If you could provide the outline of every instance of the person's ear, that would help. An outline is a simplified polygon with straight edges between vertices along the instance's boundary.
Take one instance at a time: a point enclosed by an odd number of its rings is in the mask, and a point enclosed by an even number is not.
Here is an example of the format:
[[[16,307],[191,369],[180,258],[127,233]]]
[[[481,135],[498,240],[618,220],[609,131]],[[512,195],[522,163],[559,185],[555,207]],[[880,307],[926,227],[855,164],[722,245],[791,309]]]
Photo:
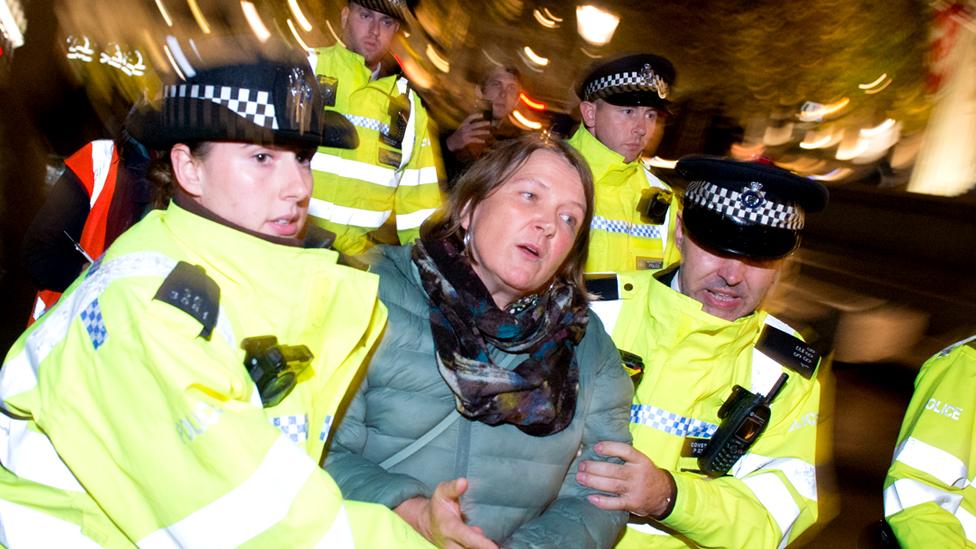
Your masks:
[[[597,107],[594,102],[586,101],[582,101],[579,106],[582,120],[585,127],[592,128],[595,126],[596,111]]]
[[[471,221],[470,216],[470,202],[468,202],[461,210],[459,217],[460,221],[460,227],[467,231]]]
[[[343,7],[340,14],[340,18],[341,28],[345,29],[347,21],[349,14],[349,9],[348,5]]]
[[[203,186],[202,165],[187,145],[181,143],[173,146],[170,152],[170,160],[172,165],[173,175],[177,185],[194,198],[202,196],[203,191]]]

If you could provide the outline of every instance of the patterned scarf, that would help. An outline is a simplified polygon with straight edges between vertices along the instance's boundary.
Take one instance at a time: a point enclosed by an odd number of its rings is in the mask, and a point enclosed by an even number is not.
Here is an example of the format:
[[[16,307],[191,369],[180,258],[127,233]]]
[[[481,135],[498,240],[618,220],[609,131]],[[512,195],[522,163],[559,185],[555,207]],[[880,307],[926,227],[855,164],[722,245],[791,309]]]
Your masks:
[[[575,357],[575,348],[584,336],[588,319],[586,302],[575,287],[556,281],[545,293],[525,297],[515,302],[504,311],[497,307],[487,289],[469,264],[457,239],[433,240],[416,241],[412,258],[418,268],[430,305],[430,320],[440,372],[454,394],[458,413],[490,425],[510,423],[532,436],[544,436],[560,432],[571,422],[575,411],[578,388],[578,367]],[[528,353],[528,357],[513,369],[496,365],[488,354],[491,347],[513,354]]]

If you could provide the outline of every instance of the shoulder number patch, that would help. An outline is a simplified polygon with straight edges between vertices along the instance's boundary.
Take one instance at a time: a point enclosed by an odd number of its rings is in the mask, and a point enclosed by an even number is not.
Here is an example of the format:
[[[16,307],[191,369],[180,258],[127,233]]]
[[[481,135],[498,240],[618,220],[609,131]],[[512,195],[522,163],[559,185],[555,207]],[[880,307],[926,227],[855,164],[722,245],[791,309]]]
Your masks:
[[[798,373],[806,379],[811,379],[820,361],[820,354],[800,339],[788,333],[767,324],[757,342],[756,347],[761,352],[782,365]]]
[[[219,309],[220,289],[216,282],[207,275],[202,267],[180,261],[163,282],[153,299],[170,304],[188,314],[201,323],[203,327],[199,335],[209,340],[216,324]]]

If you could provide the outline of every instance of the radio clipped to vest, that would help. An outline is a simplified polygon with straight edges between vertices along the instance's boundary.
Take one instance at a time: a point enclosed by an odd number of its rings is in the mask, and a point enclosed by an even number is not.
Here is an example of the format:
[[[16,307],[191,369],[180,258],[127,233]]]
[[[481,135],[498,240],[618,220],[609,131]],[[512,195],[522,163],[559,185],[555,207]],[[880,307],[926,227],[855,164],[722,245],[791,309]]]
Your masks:
[[[788,378],[788,374],[783,373],[765,396],[753,393],[738,385],[734,386],[730,396],[717,412],[722,421],[698,458],[698,464],[701,472],[713,478],[725,476],[731,468],[749,449],[756,441],[765,429],[770,419],[770,404],[780,391]]]
[[[274,407],[287,397],[297,384],[297,379],[308,367],[313,357],[309,349],[304,345],[288,345],[278,344],[276,336],[259,336],[244,339],[241,344],[246,353],[244,365],[259,391],[263,406],[267,408]]]

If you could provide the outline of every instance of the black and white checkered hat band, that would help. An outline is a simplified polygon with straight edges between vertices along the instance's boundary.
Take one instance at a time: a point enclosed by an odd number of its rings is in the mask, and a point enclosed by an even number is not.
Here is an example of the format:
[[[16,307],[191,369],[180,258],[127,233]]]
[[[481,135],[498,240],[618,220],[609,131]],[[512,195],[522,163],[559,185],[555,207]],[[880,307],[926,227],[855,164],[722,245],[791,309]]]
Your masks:
[[[658,75],[648,70],[644,70],[608,75],[590,82],[584,89],[584,99],[591,101],[619,93],[640,92],[656,92],[661,99],[666,99],[669,93],[668,84]]]
[[[762,191],[746,185],[741,192],[725,188],[706,181],[695,181],[690,183],[685,195],[685,200],[712,211],[749,224],[758,224],[774,228],[801,230],[804,225],[804,216],[802,210],[791,204],[780,203],[767,199]]]
[[[275,108],[271,101],[270,93],[266,91],[226,86],[187,84],[165,86],[164,94],[168,98],[185,98],[207,100],[223,106],[240,116],[261,127],[275,130],[279,128],[276,116]]]

